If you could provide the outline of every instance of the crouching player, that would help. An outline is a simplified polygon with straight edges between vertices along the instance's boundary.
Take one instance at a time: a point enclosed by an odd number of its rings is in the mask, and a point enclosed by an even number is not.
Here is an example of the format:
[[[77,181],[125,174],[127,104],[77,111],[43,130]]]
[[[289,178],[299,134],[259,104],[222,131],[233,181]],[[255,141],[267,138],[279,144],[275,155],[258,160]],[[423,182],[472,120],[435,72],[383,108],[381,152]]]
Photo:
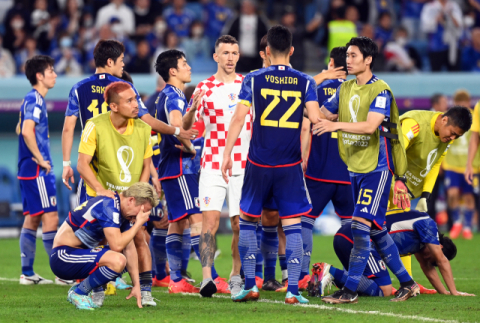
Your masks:
[[[79,309],[92,310],[103,305],[103,300],[94,303],[89,294],[92,290],[109,282],[120,276],[126,266],[133,283],[133,287],[127,299],[136,297],[138,307],[142,308],[141,295],[140,286],[138,264],[138,256],[133,240],[135,236],[149,218],[150,210],[159,204],[158,197],[153,187],[149,183],[139,182],[134,184],[120,194],[115,193],[114,198],[103,196],[98,196],[85,202],[72,211],[60,228],[54,240],[50,263],[52,271],[59,277],[70,280],[79,279],[86,279],[81,283],[71,288],[66,299]]]

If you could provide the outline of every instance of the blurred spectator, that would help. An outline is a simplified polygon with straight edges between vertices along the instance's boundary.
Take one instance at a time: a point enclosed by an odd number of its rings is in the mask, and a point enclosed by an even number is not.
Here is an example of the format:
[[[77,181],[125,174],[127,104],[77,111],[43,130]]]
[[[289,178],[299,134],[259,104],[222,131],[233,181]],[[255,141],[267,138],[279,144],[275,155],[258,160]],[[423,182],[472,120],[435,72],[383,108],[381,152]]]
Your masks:
[[[406,29],[404,27],[400,27],[395,33],[395,37],[394,41],[388,42],[384,49],[386,60],[386,68],[388,71],[401,72],[411,72],[416,70],[415,62],[410,56],[407,47],[406,48],[408,36]]]
[[[73,39],[65,30],[59,38],[59,47],[53,51],[51,56],[55,59],[55,71],[58,75],[79,76],[82,74],[81,56],[79,50],[73,47]]]
[[[6,14],[10,8],[14,5],[14,0],[4,0],[0,1],[0,21],[4,22],[4,18],[6,17]]]
[[[374,33],[374,28],[372,25],[368,24],[364,24],[361,32],[359,36],[362,36],[367,37],[374,40],[378,47],[379,49],[381,45],[378,41],[375,40]],[[385,68],[386,63],[385,58],[385,57],[382,51],[379,51],[375,59],[375,67],[374,67],[376,72],[383,71]]]
[[[389,12],[385,11],[385,12],[381,13],[375,32],[375,39],[377,43],[378,45],[379,43],[379,50],[382,51],[387,42],[391,40],[393,32],[392,23],[392,18]]]
[[[79,0],[67,0],[66,5],[62,19],[62,29],[64,30],[73,37],[78,37],[77,34],[79,30],[81,17],[81,7],[79,7]]]
[[[156,107],[155,101],[156,101],[160,93],[164,88],[166,84],[161,76],[158,76],[157,81],[155,92],[147,98],[148,99],[144,101],[145,106],[150,114],[155,117]]]
[[[111,0],[109,4],[103,7],[98,11],[96,19],[96,26],[98,30],[101,27],[106,24],[112,23],[112,18],[116,18],[119,23],[115,27],[116,29],[112,30],[117,34],[121,33],[123,34],[130,35],[134,34],[135,30],[135,17],[132,9],[125,5],[123,0]]]
[[[56,0],[58,8],[62,11],[68,11],[68,4],[69,0]],[[76,0],[76,3],[78,7],[82,8],[84,5],[84,1],[82,0]],[[86,1],[89,2],[89,0]]]
[[[346,10],[346,6],[341,6],[332,10],[332,20],[328,24],[328,53],[330,53],[333,48],[338,47],[345,46],[345,44],[349,42],[352,37],[356,37],[357,35],[356,25],[351,21],[345,19]],[[326,64],[329,60],[328,54],[326,58]],[[373,37],[370,38],[374,39]]]
[[[106,24],[101,27],[98,34],[95,38],[93,38],[85,45],[86,57],[86,62],[87,64],[85,68],[85,72],[91,74],[89,73],[94,73],[96,68],[95,65],[93,54],[94,49],[99,40],[106,39],[114,39],[115,35],[112,31],[109,24]]]
[[[14,76],[16,71],[15,62],[11,54],[7,49],[3,48],[3,38],[0,34],[0,78],[6,78]]]
[[[190,33],[190,37],[183,40],[182,45],[184,49],[187,60],[191,61],[195,59],[212,59],[212,52],[210,48],[210,44],[208,38],[204,34],[204,30],[203,23],[199,21],[195,21],[191,26]]]
[[[286,6],[286,11],[283,15],[281,19],[281,24],[289,29],[292,34],[292,44],[294,48],[294,52],[290,59],[291,65],[296,69],[301,71],[304,70],[305,62],[305,52],[304,43],[306,34],[303,25],[297,23],[297,18],[293,7]]]
[[[421,39],[423,38],[420,26],[420,19],[422,10],[424,5],[428,0],[403,0],[402,3],[402,19],[401,24],[407,29],[410,39]]]
[[[252,0],[243,0],[241,4],[240,14],[233,18],[226,24],[222,34],[227,34],[233,36],[239,41],[240,53],[241,53],[240,58],[237,64],[237,72],[249,72],[255,69],[261,68],[262,64],[262,60],[258,54],[258,46],[262,37],[268,32],[268,24],[264,18],[257,13],[256,3]]]
[[[152,5],[150,0],[135,0],[134,12],[135,20],[135,36],[145,36],[150,32],[155,21],[155,18],[158,13],[154,9]]]
[[[431,110],[433,111],[445,113],[448,109],[448,100],[446,96],[440,93],[437,93],[432,96],[430,100],[431,104]]]
[[[205,35],[210,39],[211,47],[213,49],[215,42],[220,35],[223,28],[225,24],[232,16],[232,11],[225,6],[227,0],[214,0],[207,3],[204,8],[205,29]]]
[[[477,27],[472,30],[471,35],[472,45],[464,48],[462,53],[461,62],[461,67],[463,71],[471,71],[480,72],[480,27]]]
[[[354,6],[351,5],[346,8],[345,17],[345,19],[350,21],[354,23],[356,27],[357,33],[361,33],[360,32],[363,26],[363,23],[359,21],[359,14],[358,9]]]
[[[475,27],[480,27],[480,0],[468,0],[468,2],[473,9],[474,7],[475,13]]]
[[[164,42],[164,39],[165,33],[168,27],[163,17],[161,16],[157,16],[154,23],[152,30],[146,35],[146,39],[150,45],[150,49],[152,53]]]
[[[38,47],[37,47],[39,51],[46,54],[50,54],[52,50],[58,47],[57,38],[58,32],[60,28],[61,20],[60,16],[57,14],[55,14],[50,16],[49,22],[42,29],[38,28],[37,29],[34,35],[37,40]]]
[[[150,52],[150,48],[148,43],[146,40],[142,40],[137,43],[136,50],[136,54],[132,58],[126,68],[130,73],[147,74],[151,72]]]
[[[40,32],[48,30],[48,24],[50,16],[50,15],[47,10],[47,1],[45,0],[35,0],[34,9],[31,15],[31,24],[35,29],[35,33],[37,36]]]
[[[184,37],[188,37],[190,26],[195,19],[195,13],[185,7],[185,0],[173,0],[172,7],[165,10],[163,15],[167,24],[168,28],[172,30],[176,33],[178,37],[182,38]]]
[[[9,29],[6,33],[4,39],[5,48],[9,50],[13,54],[14,54],[23,47],[27,36],[26,31],[24,18],[20,14],[16,14],[10,19]]]
[[[37,41],[32,37],[30,36],[26,38],[23,49],[19,50],[15,56],[15,59],[17,67],[17,74],[24,74],[25,70],[25,62],[29,59],[36,55],[39,55],[40,53],[37,49]]]
[[[151,67],[151,71],[152,73],[156,73],[154,66],[155,61],[159,54],[166,50],[173,49],[183,50],[183,46],[179,45],[179,39],[177,35],[174,31],[168,29],[165,33],[164,37],[164,41],[156,50],[153,56]]]
[[[436,0],[424,5],[421,15],[421,27],[423,32],[427,33],[428,37],[428,53],[432,71],[441,71],[444,66],[449,70],[458,70],[459,39],[462,33],[462,25],[463,19],[462,12],[459,5],[455,2],[451,0]]]
[[[369,5],[368,22],[373,25],[376,25],[380,19],[381,15],[384,13],[389,13],[393,24],[397,23],[396,22],[396,14],[394,2],[397,0],[368,0],[370,4]],[[357,8],[360,6],[356,2],[357,0],[353,2],[357,4]]]

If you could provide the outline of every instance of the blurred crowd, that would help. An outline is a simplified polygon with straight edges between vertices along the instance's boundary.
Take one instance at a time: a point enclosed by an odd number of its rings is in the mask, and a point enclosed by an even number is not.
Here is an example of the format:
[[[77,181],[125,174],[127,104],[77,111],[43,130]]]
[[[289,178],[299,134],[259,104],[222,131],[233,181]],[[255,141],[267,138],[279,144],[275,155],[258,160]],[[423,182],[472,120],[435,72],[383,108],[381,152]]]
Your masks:
[[[153,73],[152,61],[162,50],[176,48],[184,51],[195,72],[210,72],[215,65],[211,58],[215,40],[222,34],[230,34],[240,41],[241,57],[237,71],[246,72],[261,67],[261,61],[258,54],[259,41],[272,24],[283,24],[292,30],[295,50],[291,60],[291,65],[300,70],[323,67],[327,54],[331,48],[344,44],[353,36],[362,35],[374,39],[382,52],[376,63],[376,71],[407,72],[435,71],[480,71],[480,0],[222,0],[202,0],[189,2],[181,0],[0,0],[0,78],[24,73],[24,64],[27,59],[39,53],[50,55],[55,59],[57,74],[75,76],[94,72],[93,48],[99,39],[115,38],[123,42],[126,48],[125,65],[129,73]]]

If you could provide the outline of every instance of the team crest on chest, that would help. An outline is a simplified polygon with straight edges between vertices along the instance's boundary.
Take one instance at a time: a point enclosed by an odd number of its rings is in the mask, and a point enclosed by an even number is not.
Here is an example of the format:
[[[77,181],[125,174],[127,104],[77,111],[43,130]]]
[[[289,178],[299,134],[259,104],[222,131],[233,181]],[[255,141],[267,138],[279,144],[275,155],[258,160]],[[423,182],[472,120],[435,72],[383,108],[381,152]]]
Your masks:
[[[230,93],[229,95],[228,93],[228,98],[229,98],[231,102],[236,102],[237,96],[238,95],[234,93]]]

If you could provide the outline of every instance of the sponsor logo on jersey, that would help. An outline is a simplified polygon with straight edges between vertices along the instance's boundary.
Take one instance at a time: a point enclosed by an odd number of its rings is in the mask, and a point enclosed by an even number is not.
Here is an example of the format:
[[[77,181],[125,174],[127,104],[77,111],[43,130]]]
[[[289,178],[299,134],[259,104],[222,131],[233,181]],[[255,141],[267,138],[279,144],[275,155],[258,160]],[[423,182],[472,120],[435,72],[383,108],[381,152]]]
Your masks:
[[[231,100],[229,101],[236,102],[237,98],[237,94],[233,93],[230,93],[228,96],[228,98]]]
[[[255,259],[255,254],[251,254],[247,256],[243,259],[249,260],[247,259],[251,260],[255,260],[256,258]]]
[[[300,264],[300,262],[298,258],[292,258],[294,259],[290,259],[288,262],[288,263],[299,264]]]
[[[360,212],[368,213],[368,211],[367,207],[364,207],[363,210],[362,208]]]
[[[90,252],[93,253],[97,253],[102,251],[103,249],[104,248],[100,246],[92,249],[91,250]]]

